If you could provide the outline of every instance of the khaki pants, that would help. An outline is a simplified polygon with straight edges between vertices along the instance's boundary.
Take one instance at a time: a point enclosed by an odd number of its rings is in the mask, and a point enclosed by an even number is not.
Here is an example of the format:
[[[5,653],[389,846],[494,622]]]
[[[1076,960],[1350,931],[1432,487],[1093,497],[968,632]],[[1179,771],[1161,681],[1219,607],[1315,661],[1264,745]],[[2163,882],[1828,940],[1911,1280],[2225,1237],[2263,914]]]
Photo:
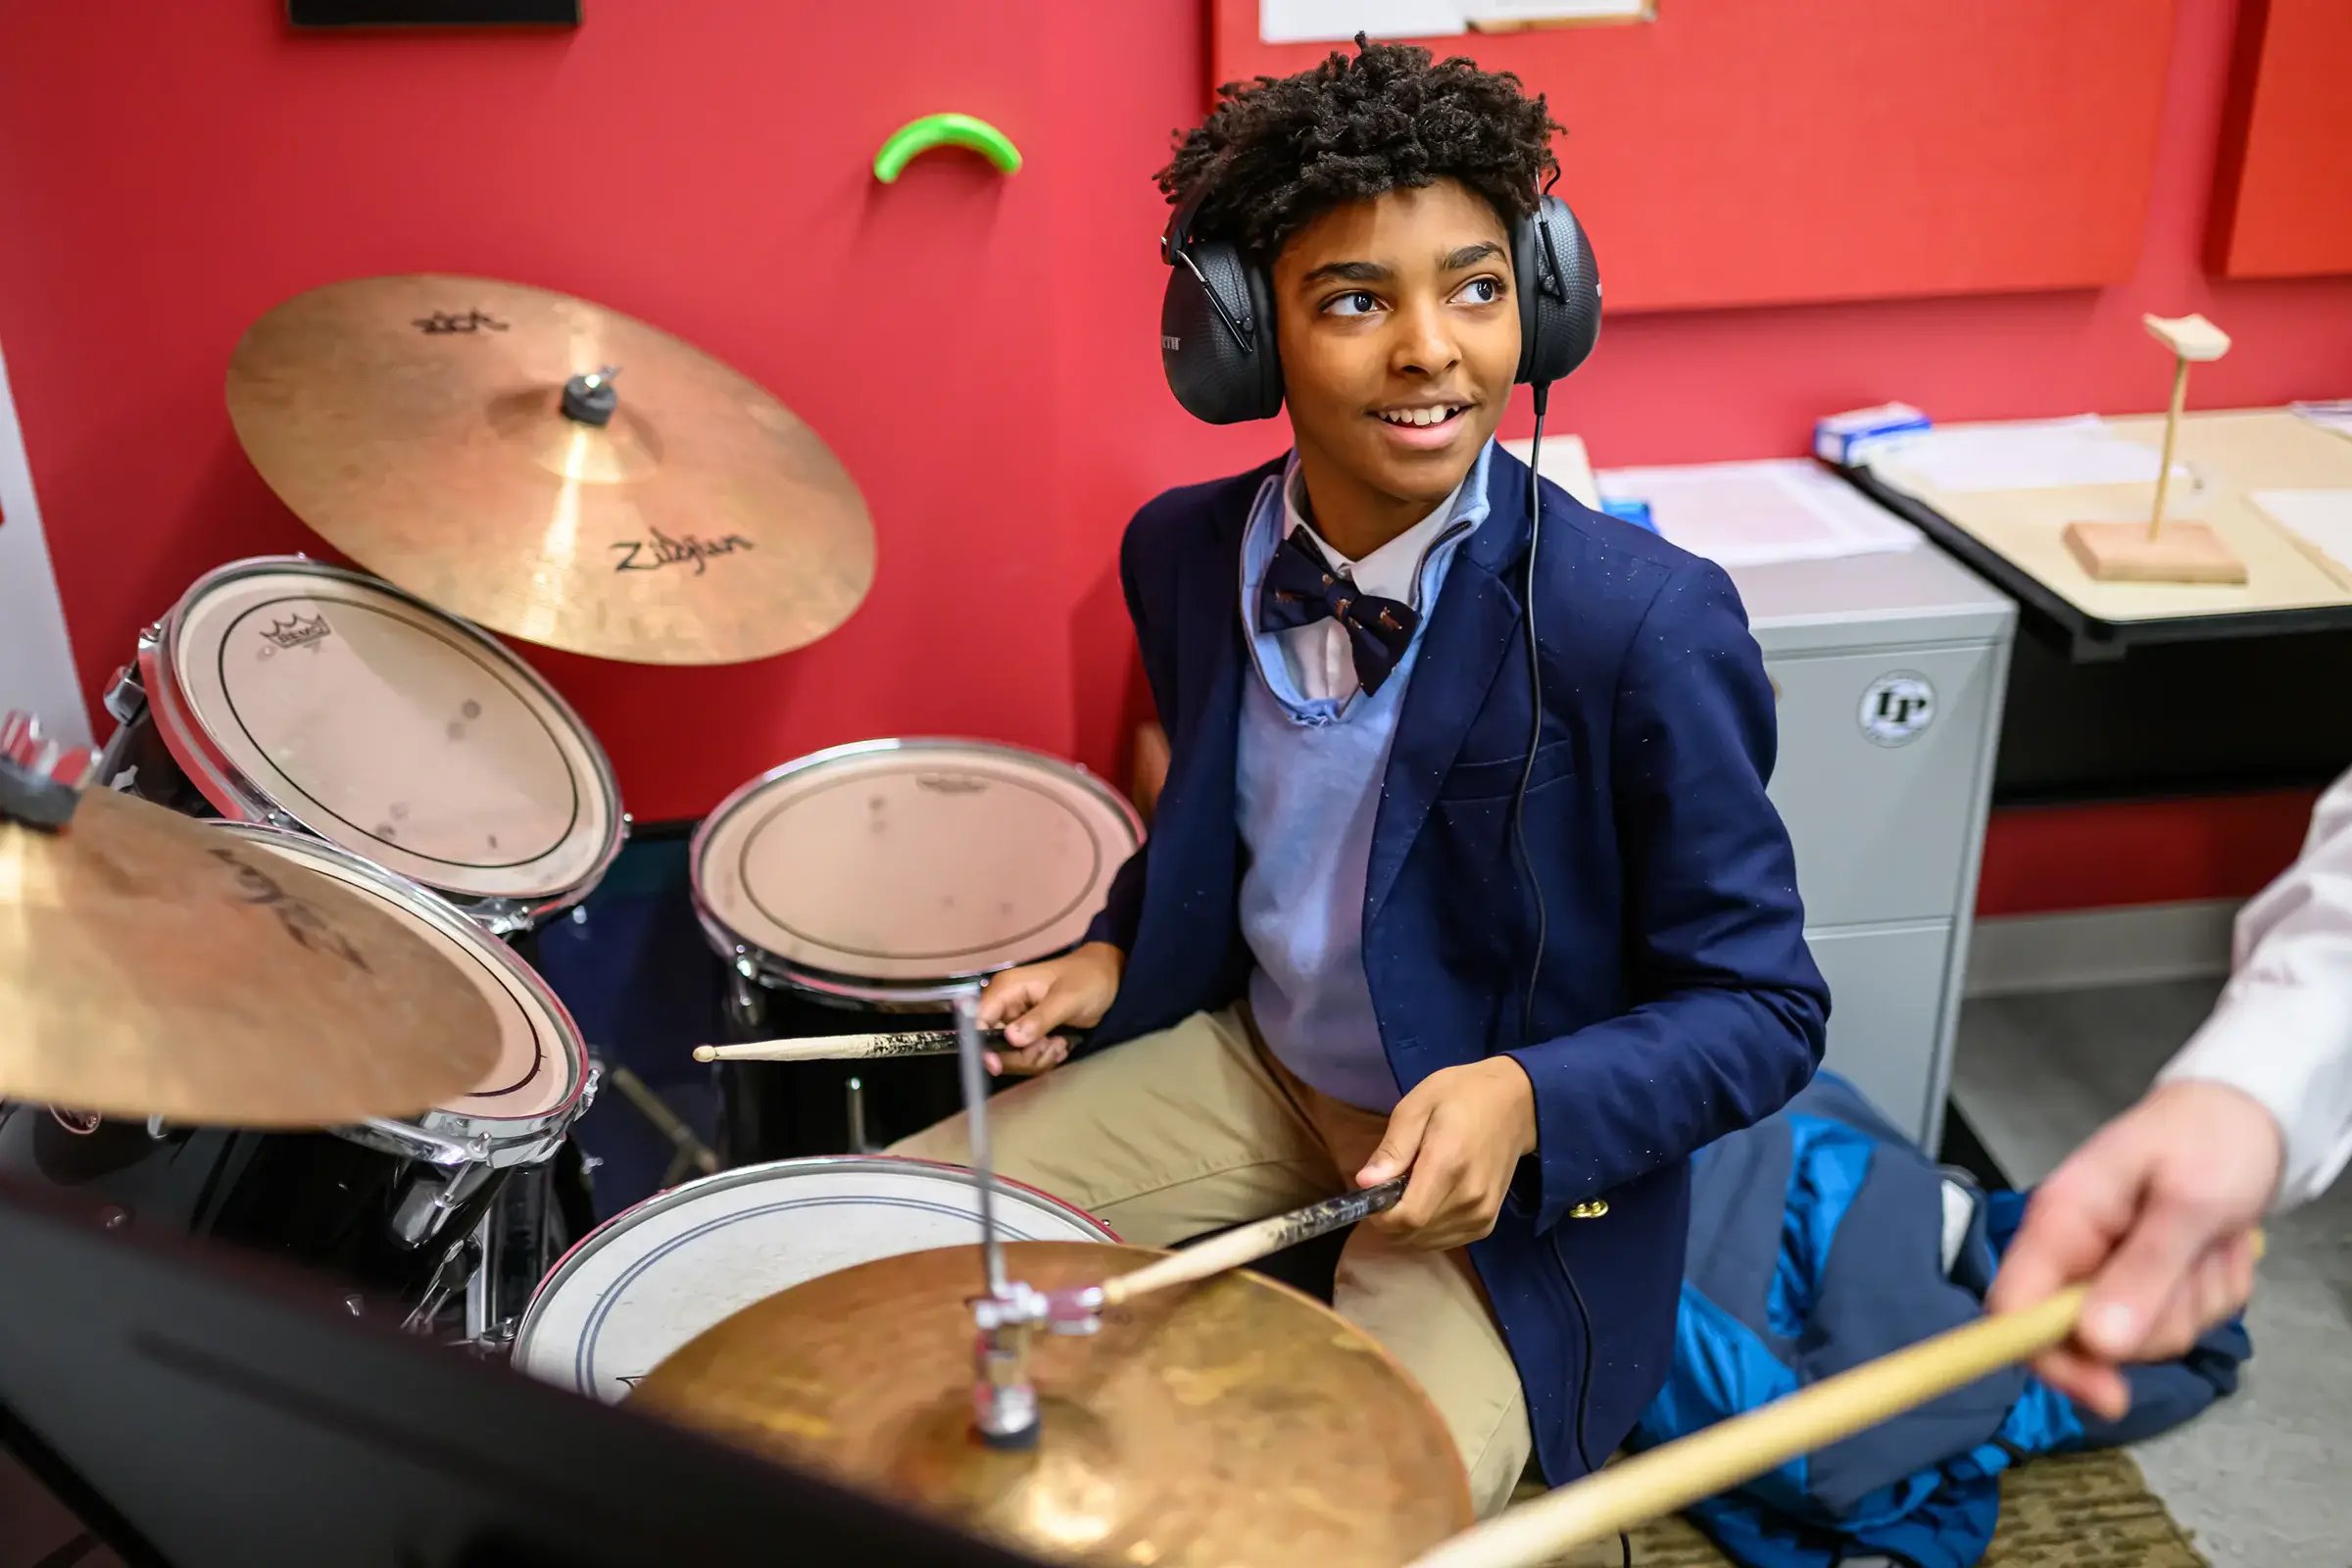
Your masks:
[[[997,1171],[1088,1210],[1134,1245],[1160,1248],[1346,1192],[1385,1131],[1386,1117],[1331,1100],[1295,1078],[1258,1045],[1243,1013],[1197,1014],[1174,1028],[1073,1062],[995,1096],[989,1108]],[[1519,1378],[1465,1253],[1412,1250],[1361,1226],[1348,1237],[1338,1266],[1333,1305],[1386,1348],[1421,1384],[1443,1415],[1471,1478],[1472,1497],[1483,1516],[1506,1503],[1529,1458],[1532,1438]],[[960,1115],[896,1145],[890,1152],[955,1163],[967,1159],[966,1133]]]

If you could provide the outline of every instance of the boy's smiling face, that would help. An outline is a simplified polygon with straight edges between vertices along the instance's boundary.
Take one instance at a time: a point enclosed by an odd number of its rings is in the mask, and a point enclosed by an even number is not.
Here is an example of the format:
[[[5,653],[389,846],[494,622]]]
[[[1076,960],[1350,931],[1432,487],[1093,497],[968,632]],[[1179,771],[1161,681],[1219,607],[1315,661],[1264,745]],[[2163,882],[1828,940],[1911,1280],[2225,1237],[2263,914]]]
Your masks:
[[[1455,180],[1443,179],[1424,187],[1399,189],[1327,210],[1296,232],[1277,253],[1270,275],[1285,394],[1309,495],[1320,521],[1345,521],[1347,532],[1394,533],[1441,502],[1457,487],[1497,425],[1519,362],[1521,337],[1508,231],[1492,203]]]

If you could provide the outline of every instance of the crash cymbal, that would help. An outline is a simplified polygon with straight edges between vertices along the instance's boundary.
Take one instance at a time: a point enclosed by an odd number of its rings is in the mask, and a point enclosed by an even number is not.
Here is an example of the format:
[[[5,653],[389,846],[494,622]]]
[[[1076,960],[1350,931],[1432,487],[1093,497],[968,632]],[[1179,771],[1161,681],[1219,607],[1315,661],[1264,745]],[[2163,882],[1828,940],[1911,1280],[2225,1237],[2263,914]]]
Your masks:
[[[1440,1414],[1418,1386],[1366,1336],[1323,1305],[1254,1274],[1236,1272],[1114,1307],[1093,1337],[1037,1337],[1031,1364],[1042,1412],[1038,1446],[1026,1452],[989,1448],[973,1433],[971,1298],[981,1277],[977,1248],[954,1248],[884,1258],[821,1277],[756,1303],[704,1333],[649,1373],[627,1403],[795,1465],[815,1470],[1054,1560],[1133,1565],[1382,1565],[1402,1563],[1471,1522],[1468,1483]],[[1009,1243],[1006,1273],[1042,1291],[1090,1284],[1167,1254],[1096,1243]]]
[[[172,1123],[318,1127],[415,1113],[478,1084],[499,1051],[498,1023],[479,991],[456,965],[357,892],[201,822],[127,796],[92,789],[54,833],[0,817],[0,1098],[127,1117],[160,1116]]]
[[[447,611],[526,641],[612,660],[662,664],[716,664],[758,659],[808,644],[845,622],[869,589],[876,560],[871,523],[859,490],[821,438],[760,386],[693,347],[635,318],[568,296],[512,283],[446,275],[405,275],[337,282],[282,302],[250,327],[230,361],[226,400],[239,440],[270,486],[309,525],[369,570]]]

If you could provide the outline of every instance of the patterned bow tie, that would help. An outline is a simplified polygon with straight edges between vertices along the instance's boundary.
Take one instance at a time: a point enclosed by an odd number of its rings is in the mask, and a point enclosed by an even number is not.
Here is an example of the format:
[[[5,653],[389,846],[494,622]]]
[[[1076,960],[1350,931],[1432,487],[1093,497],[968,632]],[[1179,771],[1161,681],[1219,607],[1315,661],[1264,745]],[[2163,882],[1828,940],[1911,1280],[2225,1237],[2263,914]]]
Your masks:
[[[1360,592],[1352,581],[1335,571],[1303,527],[1291,530],[1273,557],[1260,594],[1259,624],[1270,631],[1303,626],[1330,615],[1347,629],[1358,682],[1367,694],[1376,693],[1409,647],[1419,615],[1408,604]]]

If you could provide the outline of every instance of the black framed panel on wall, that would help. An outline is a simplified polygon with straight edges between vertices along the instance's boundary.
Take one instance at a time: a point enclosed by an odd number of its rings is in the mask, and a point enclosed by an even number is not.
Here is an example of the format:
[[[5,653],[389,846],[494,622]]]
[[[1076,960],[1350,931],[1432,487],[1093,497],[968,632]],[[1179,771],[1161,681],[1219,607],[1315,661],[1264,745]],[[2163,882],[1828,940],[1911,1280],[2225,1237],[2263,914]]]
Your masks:
[[[297,27],[350,27],[415,25],[578,25],[582,0],[287,0],[288,20]]]

